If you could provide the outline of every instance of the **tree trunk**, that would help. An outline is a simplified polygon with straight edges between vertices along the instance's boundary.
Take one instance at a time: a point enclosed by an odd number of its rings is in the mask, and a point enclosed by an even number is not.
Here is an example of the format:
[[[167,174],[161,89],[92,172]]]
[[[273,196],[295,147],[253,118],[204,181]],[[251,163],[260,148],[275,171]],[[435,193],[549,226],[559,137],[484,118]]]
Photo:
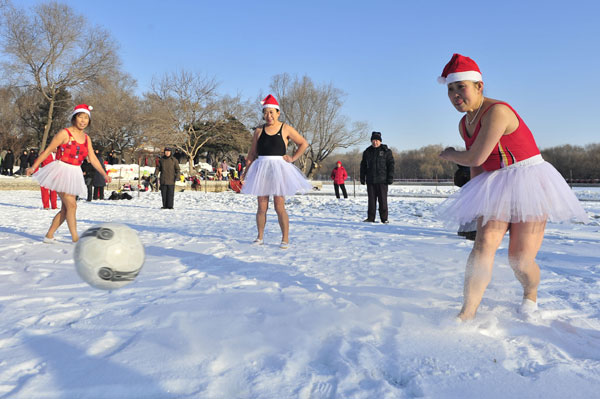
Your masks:
[[[50,97],[48,113],[48,119],[46,124],[44,128],[44,132],[40,145],[40,154],[45,149],[50,130],[51,130],[52,125],[52,121],[54,109],[55,99],[55,93],[52,93],[51,97]]]

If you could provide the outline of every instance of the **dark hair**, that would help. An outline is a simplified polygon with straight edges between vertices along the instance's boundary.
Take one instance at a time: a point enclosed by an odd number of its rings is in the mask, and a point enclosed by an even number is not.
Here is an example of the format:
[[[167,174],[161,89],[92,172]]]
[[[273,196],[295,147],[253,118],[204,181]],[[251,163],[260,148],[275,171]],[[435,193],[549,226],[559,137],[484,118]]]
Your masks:
[[[85,113],[83,112],[79,112],[75,114],[71,117],[71,124],[75,125],[76,116],[81,113]],[[90,116],[88,126],[86,127],[90,127],[91,125],[91,118]]]

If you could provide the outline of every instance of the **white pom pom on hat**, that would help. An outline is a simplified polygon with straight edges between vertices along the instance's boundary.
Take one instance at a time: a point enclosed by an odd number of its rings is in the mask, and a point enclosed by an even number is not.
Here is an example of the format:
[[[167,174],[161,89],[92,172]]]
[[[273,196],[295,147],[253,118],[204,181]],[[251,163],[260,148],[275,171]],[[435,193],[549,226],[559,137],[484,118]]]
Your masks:
[[[463,56],[457,53],[454,53],[450,61],[446,64],[440,77],[437,78],[439,84],[449,84],[454,82],[467,80],[472,81],[482,81],[482,76],[478,66],[475,61],[468,57]]]

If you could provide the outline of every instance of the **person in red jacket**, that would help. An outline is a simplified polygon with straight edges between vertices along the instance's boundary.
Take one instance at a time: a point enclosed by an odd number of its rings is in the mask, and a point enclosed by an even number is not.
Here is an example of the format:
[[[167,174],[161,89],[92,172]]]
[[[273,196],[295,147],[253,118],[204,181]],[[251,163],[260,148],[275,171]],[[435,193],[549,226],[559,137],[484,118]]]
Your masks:
[[[49,189],[45,187],[40,186],[41,193],[41,197],[44,209],[50,209],[50,204],[53,209],[57,209],[57,191]],[[44,167],[55,160],[55,152],[51,152],[45,160],[41,162],[40,167]]]
[[[344,198],[346,199],[348,198],[347,193],[345,186],[345,180],[347,179],[348,175],[345,169],[342,165],[341,161],[338,161],[336,168],[334,168],[331,174],[331,178],[334,182],[334,188],[336,197],[340,200],[340,196],[339,189],[341,188]]]

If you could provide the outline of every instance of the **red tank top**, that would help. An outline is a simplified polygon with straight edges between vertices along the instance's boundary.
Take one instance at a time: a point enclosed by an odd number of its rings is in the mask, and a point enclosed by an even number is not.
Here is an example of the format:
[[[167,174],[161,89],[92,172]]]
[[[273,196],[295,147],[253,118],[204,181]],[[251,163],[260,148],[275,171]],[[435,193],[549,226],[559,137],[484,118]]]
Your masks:
[[[69,139],[67,143],[59,146],[57,150],[56,159],[61,161],[72,165],[79,166],[83,163],[83,161],[88,154],[88,137],[85,133],[85,138],[84,143],[78,143],[67,128],[66,130],[69,136]]]
[[[517,113],[509,104],[502,102],[498,102],[491,105],[483,112],[482,116],[496,104],[502,104],[510,108],[517,117],[519,124],[516,130],[510,134],[502,136],[486,160],[481,166],[487,171],[497,170],[518,162],[540,154],[539,150],[531,132],[527,126]],[[465,117],[462,117],[461,122],[464,134],[463,137],[468,151],[476,139],[481,128],[481,117],[472,136],[468,137],[465,122]]]

